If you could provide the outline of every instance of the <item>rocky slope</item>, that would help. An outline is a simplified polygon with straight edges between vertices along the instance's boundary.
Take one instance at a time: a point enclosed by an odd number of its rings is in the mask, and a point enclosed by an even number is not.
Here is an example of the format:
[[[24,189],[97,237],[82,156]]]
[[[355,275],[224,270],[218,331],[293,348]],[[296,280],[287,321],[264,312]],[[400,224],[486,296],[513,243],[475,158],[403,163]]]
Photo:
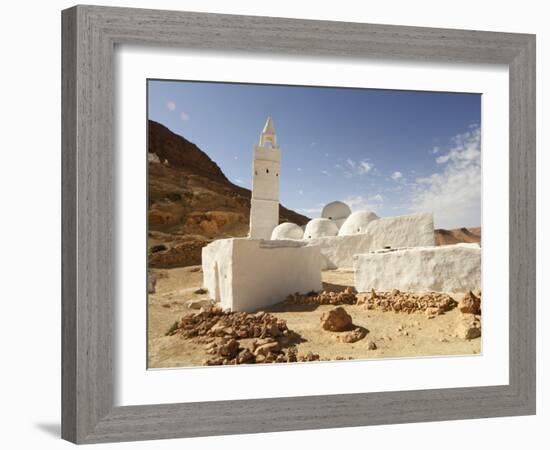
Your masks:
[[[195,145],[157,122],[148,121],[148,246],[150,267],[165,268],[200,264],[201,248],[214,239],[247,236],[248,230],[251,191],[230,182],[217,164]],[[280,206],[280,221],[305,225],[309,218]]]
[[[464,228],[445,230],[447,229],[435,229],[435,235],[436,245],[447,245],[461,243],[481,243],[481,227],[476,227],[474,228]]]

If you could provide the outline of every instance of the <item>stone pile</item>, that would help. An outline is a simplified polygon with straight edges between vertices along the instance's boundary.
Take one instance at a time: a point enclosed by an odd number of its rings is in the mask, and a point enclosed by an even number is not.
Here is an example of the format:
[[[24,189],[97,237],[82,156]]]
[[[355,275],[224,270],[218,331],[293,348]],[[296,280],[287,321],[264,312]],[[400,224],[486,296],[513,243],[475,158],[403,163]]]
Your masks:
[[[386,311],[390,311],[407,313],[424,312],[427,316],[431,318],[450,310],[457,306],[457,302],[447,294],[434,292],[426,293],[422,293],[402,292],[396,289],[389,292],[376,292],[373,288],[370,293],[359,294],[357,304],[364,304],[368,309]]]
[[[353,290],[351,287],[347,287],[343,292],[324,291],[320,293],[316,293],[314,292],[306,294],[294,293],[296,294],[291,294],[285,299],[285,303],[289,305],[320,305],[324,304],[328,305],[357,304],[357,297]]]
[[[175,328],[168,335],[178,334],[186,338],[206,337],[210,338],[223,337],[238,339],[255,338],[277,337],[288,334],[288,329],[285,321],[265,312],[250,313],[240,312],[225,312],[218,306],[200,308],[199,313],[189,313],[183,316]]]
[[[213,357],[205,361],[205,365],[228,365],[266,363],[276,363],[318,361],[320,355],[309,352],[305,355],[298,355],[296,347],[284,348],[281,342],[292,333],[288,328],[285,320],[279,319],[271,314],[263,312],[252,313],[238,312],[225,312],[218,306],[202,307],[199,312],[186,314],[167,331],[166,336],[178,335],[186,339],[190,339],[197,343],[205,344],[205,351]],[[248,346],[242,346],[241,340],[249,340]]]

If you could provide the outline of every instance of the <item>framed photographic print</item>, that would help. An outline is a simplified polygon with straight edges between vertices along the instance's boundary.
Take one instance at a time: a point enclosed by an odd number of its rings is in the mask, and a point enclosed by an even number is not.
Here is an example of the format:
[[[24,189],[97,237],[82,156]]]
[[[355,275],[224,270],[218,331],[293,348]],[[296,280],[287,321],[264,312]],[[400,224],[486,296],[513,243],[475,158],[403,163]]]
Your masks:
[[[535,412],[535,44],[533,35],[86,6],[63,10],[63,438],[79,443],[200,436],[530,414]]]

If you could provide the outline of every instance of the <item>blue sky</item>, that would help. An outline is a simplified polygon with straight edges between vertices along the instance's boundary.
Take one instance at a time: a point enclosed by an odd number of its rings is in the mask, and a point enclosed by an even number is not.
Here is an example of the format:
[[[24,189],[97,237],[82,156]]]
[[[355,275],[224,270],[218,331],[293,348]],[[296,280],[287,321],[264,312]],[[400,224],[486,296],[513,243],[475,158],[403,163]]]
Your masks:
[[[280,199],[285,206],[312,217],[318,217],[323,205],[334,200],[344,200],[355,210],[369,208],[381,216],[400,215],[423,211],[433,211],[436,227],[481,226],[481,179],[480,146],[481,95],[472,94],[292,86],[260,85],[150,80],[148,86],[148,116],[194,143],[211,157],[234,183],[250,188],[253,147],[257,142],[267,116],[272,115],[282,156]]]

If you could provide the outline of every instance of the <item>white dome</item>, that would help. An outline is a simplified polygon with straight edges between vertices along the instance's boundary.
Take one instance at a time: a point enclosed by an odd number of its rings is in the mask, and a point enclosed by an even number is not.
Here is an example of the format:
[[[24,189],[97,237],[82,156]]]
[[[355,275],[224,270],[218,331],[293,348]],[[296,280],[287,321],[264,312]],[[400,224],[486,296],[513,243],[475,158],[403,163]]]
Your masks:
[[[340,201],[333,201],[324,206],[321,215],[322,218],[326,218],[334,221],[338,220],[345,219],[351,214],[351,210],[349,206],[345,203]]]
[[[364,233],[369,223],[370,223],[380,218],[373,212],[368,210],[360,210],[352,213],[345,221],[341,227],[338,233],[339,236],[345,235],[349,235],[358,234]]]
[[[304,238],[307,239],[330,236],[336,236],[338,233],[338,228],[336,224],[330,220],[326,218],[317,218],[313,219],[307,223],[304,233]]]
[[[299,240],[303,239],[303,235],[304,233],[301,227],[294,223],[286,222],[278,225],[273,229],[271,237],[272,240],[284,240],[288,239],[293,240]]]

